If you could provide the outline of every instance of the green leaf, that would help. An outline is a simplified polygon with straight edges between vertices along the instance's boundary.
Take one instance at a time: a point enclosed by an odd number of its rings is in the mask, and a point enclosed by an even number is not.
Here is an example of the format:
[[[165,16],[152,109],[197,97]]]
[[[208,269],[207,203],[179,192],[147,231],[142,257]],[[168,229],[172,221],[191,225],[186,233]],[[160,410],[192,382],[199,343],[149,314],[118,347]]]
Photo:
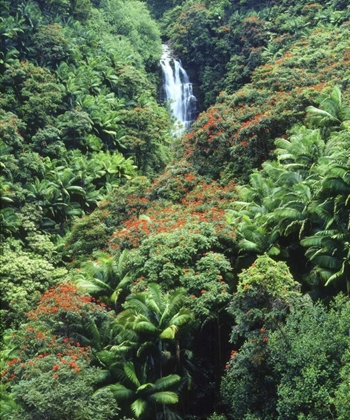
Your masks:
[[[105,290],[111,290],[111,289],[108,284],[102,281],[97,279],[93,279],[77,278],[75,281],[76,286],[88,293],[90,293],[99,292]]]
[[[110,298],[113,303],[116,303],[120,294],[122,291],[122,289],[120,288],[116,290],[112,293],[112,294]]]
[[[249,241],[245,239],[244,239],[239,242],[239,245],[242,250],[249,251],[254,251],[259,252],[259,245],[253,242]]]
[[[138,388],[136,392],[137,395],[139,392],[149,388],[153,388],[154,386],[155,385],[151,383],[147,383],[145,384],[144,384],[139,387]]]
[[[179,328],[174,325],[172,325],[168,327],[160,334],[160,338],[163,339],[174,339],[177,331],[178,329]]]
[[[334,257],[327,255],[318,255],[317,253],[312,257],[310,258],[314,263],[323,268],[330,269],[338,269],[340,265],[340,263],[338,259]]]
[[[186,324],[192,320],[193,320],[193,315],[188,309],[184,308],[182,308],[179,313],[175,314],[175,315],[169,322],[169,323],[177,326],[178,327]]]
[[[139,380],[136,374],[135,369],[133,362],[127,362],[124,366],[124,371],[129,380],[137,387],[138,387],[141,385]]]
[[[335,121],[340,123],[341,121],[337,119],[337,118],[333,116],[328,112],[324,110],[322,110],[313,106],[310,106],[306,108],[306,112],[314,114],[318,116],[322,116],[330,120]]]
[[[270,247],[267,253],[270,256],[276,256],[280,254],[280,250],[278,246],[274,246]]]
[[[158,392],[153,394],[149,396],[149,399],[154,401],[154,402],[158,404],[165,405],[176,404],[178,401],[178,396],[176,393],[169,391],[161,391],[163,392]]]
[[[180,375],[172,374],[165,377],[159,379],[155,382],[155,386],[157,390],[164,390],[179,383],[179,382],[181,379]]]
[[[138,418],[145,413],[146,409],[147,409],[147,405],[146,401],[140,399],[136,399],[131,405],[131,409],[135,416]]]
[[[95,322],[92,319],[85,324],[84,325],[85,328],[89,338],[91,338],[93,345],[97,350],[100,350],[101,348],[101,340],[100,333],[97,327]]]
[[[133,329],[136,331],[141,332],[151,332],[149,333],[157,332],[157,327],[153,325],[150,321],[138,321],[136,320],[133,325]]]
[[[94,395],[98,395],[98,392],[103,389],[110,389],[118,401],[127,401],[133,398],[134,394],[134,392],[123,385],[118,383],[119,384],[114,384],[101,388],[94,393]]]

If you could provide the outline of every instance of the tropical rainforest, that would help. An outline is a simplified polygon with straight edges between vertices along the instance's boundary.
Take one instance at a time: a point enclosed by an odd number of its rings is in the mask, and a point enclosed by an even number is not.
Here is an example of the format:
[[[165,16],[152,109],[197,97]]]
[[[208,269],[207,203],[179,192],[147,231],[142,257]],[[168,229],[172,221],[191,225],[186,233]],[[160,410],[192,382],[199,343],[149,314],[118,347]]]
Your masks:
[[[1,418],[5,420],[349,420],[350,406],[350,11],[349,0],[149,0],[0,0],[0,132],[1,244],[0,267],[1,317],[0,370]],[[174,135],[174,119],[161,95],[162,77],[159,62],[165,42],[180,59],[190,75],[198,102],[198,118],[182,136]]]

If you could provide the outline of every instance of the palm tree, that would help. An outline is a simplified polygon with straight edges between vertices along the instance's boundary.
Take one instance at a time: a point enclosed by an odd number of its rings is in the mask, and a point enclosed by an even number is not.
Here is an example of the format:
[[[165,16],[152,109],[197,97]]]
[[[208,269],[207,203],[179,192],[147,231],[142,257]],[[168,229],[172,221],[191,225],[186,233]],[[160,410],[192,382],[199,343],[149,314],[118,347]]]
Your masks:
[[[58,191],[60,195],[62,201],[65,202],[70,200],[72,195],[84,196],[85,193],[83,187],[79,186],[77,181],[80,180],[80,176],[73,173],[72,168],[65,168],[60,172],[57,167],[56,170],[48,174],[47,174],[49,181],[50,185]]]
[[[125,250],[117,256],[113,256],[102,252],[97,255],[97,260],[84,263],[81,269],[75,277],[75,282],[78,287],[86,292],[95,296],[109,304],[114,304],[117,311],[118,309],[117,303],[122,292],[127,292],[131,281],[126,263],[127,257],[127,251]]]
[[[25,26],[24,22],[25,22],[24,18],[17,15],[16,16],[0,17],[0,40],[1,50],[7,52],[17,47],[15,40],[16,40],[19,34],[23,34]]]
[[[29,201],[33,201],[44,210],[44,215],[59,223],[61,231],[63,231],[65,223],[74,217],[82,215],[81,203],[77,201],[77,197],[85,197],[85,190],[76,183],[80,176],[75,176],[71,169],[63,166],[57,166],[57,162],[49,160],[45,162],[46,169],[45,178],[40,180],[37,176],[33,182],[25,184],[28,191],[27,197]]]
[[[60,202],[59,195],[53,185],[46,179],[41,179],[35,177],[33,181],[27,184],[26,185],[27,194],[26,198],[28,202],[33,202],[39,209],[43,211],[43,216],[49,219],[49,224],[54,224],[53,219],[59,215],[61,211],[62,202]]]
[[[18,57],[19,53],[19,52],[17,49],[13,48],[6,52],[2,51],[0,51],[0,67],[1,73],[5,65],[9,65],[13,64],[15,59]]]
[[[95,96],[88,94],[82,94],[77,97],[76,103],[83,111],[87,112],[93,122],[96,133],[109,146],[123,148],[124,132],[120,125],[121,119],[119,112],[119,109],[124,106],[124,102],[122,99],[118,99],[113,92],[109,92],[106,87],[105,89],[101,89],[101,93],[99,95]]]
[[[272,166],[266,166],[266,172],[254,172],[250,178],[250,185],[246,185],[237,189],[239,197],[242,201],[235,201],[233,204],[233,210],[228,211],[227,218],[228,223],[235,226],[240,252],[244,257],[246,253],[262,254],[266,252],[269,256],[278,255],[282,252],[277,240],[281,236],[281,232],[277,224],[271,220],[275,209],[281,204],[281,198],[279,195],[280,188],[273,173],[279,174],[276,166],[272,172]],[[266,176],[269,172],[271,176]]]
[[[299,173],[303,176],[307,176],[310,169],[317,162],[320,157],[324,155],[325,149],[325,141],[321,138],[319,129],[311,130],[303,126],[297,129],[289,139],[290,140],[281,138],[276,139],[275,143],[277,147],[275,151],[278,161],[282,163],[284,168],[290,171]]]
[[[34,3],[28,2],[30,3],[20,3],[17,8],[17,10],[20,16],[25,19],[25,20],[29,27],[33,29],[33,30],[37,30],[40,25],[41,25],[43,18],[43,16],[40,11],[40,8]]]
[[[297,232],[300,239],[307,228],[307,226],[311,224],[310,215],[310,208],[313,204],[312,197],[313,199],[313,192],[309,185],[305,182],[300,182],[293,186],[291,191],[287,191],[283,196],[283,200],[280,206],[276,208],[271,216],[271,222],[277,224],[282,235],[287,236],[293,232]]]
[[[184,307],[185,293],[183,289],[179,288],[171,292],[163,293],[158,284],[149,284],[146,291],[132,294],[128,296],[124,305],[124,310],[117,316],[116,323],[116,327],[119,328],[119,339],[123,344],[128,343],[129,351],[147,364],[150,371],[155,378],[163,376],[163,366],[168,364],[172,359],[177,367],[181,364],[181,353],[180,340],[183,332],[188,334],[188,328],[194,319],[192,312],[188,308]]]
[[[21,224],[19,219],[18,218],[14,209],[7,207],[8,208],[4,208],[0,209],[0,231],[4,234],[9,234],[17,232],[17,231]]]
[[[123,155],[117,152],[113,153],[108,152],[101,152],[92,155],[101,175],[102,180],[101,182],[110,184],[114,185],[118,185],[122,179],[130,179],[136,175],[136,167],[133,163],[132,157],[125,159]]]
[[[313,170],[319,175],[318,192],[314,199],[314,204],[311,211],[318,216],[319,223],[314,230],[313,234],[302,240],[301,244],[307,248],[306,255],[315,265],[313,273],[328,285],[332,283],[345,283],[348,293],[350,289],[350,213],[349,209],[350,191],[350,140],[349,131],[345,130],[330,137],[327,143],[325,156],[320,160],[319,165]]]
[[[131,360],[119,368],[117,374],[119,379],[118,383],[103,387],[110,389],[123,410],[122,414],[130,415],[134,416],[138,419],[168,419],[169,410],[167,406],[176,404],[178,401],[178,396],[177,392],[181,383],[180,376],[173,374],[158,379],[153,383],[148,381],[147,374],[147,366],[143,365],[140,369],[137,369]],[[102,391],[98,390],[95,395]]]
[[[11,189],[11,183],[10,183],[6,180],[4,176],[0,176],[0,199],[1,205],[13,203],[13,200],[14,194]],[[0,166],[2,166],[1,162],[0,161]]]
[[[315,265],[310,276],[328,285],[332,283],[343,284],[350,290],[349,276],[350,272],[350,238],[349,234],[350,224],[349,208],[350,194],[350,142],[348,118],[350,117],[349,108],[341,103],[341,95],[339,89],[335,88],[331,95],[324,100],[321,105],[324,109],[308,108],[314,115],[313,124],[319,123],[321,127],[314,129],[299,127],[289,139],[276,139],[277,162],[265,163],[262,171],[253,173],[250,179],[250,185],[237,188],[240,200],[232,204],[233,209],[228,212],[228,222],[236,228],[238,243],[243,257],[249,253],[258,254],[266,252],[271,256],[288,256],[287,249],[282,247],[284,237],[289,237],[288,248],[299,254],[300,245],[306,248],[305,256]],[[320,130],[325,127],[331,129],[323,139]]]
[[[305,254],[315,265],[314,269],[312,271],[312,276],[320,279],[326,286],[332,283],[335,283],[340,280],[344,280],[346,285],[347,292],[350,293],[350,249],[349,234],[344,234],[334,229],[329,229],[316,232],[315,235],[307,237],[301,241],[302,245],[308,248]]]
[[[319,108],[308,106],[307,110],[311,124],[321,129],[324,138],[327,139],[332,131],[342,129],[344,129],[346,124],[350,119],[350,106],[344,105],[342,101],[342,95],[339,87],[335,86],[332,91],[321,103]]]
[[[281,236],[288,236],[294,232],[298,233],[299,239],[308,232],[313,222],[317,222],[317,214],[312,215],[312,210],[315,205],[314,200],[314,195],[318,188],[319,175],[313,171],[320,159],[324,155],[326,146],[320,135],[320,130],[311,130],[300,126],[289,139],[276,139],[276,148],[277,161],[264,163],[262,171],[253,173],[250,178],[250,185],[236,188],[242,201],[233,202],[233,210],[229,214],[229,222],[236,226],[241,252],[252,252],[256,254],[267,253],[271,256],[279,255],[285,257],[289,254],[279,244]]]
[[[97,206],[98,202],[104,199],[104,196],[102,192],[104,189],[104,182],[101,187],[96,185],[105,174],[105,173],[100,166],[100,162],[96,159],[96,155],[88,158],[78,150],[72,150],[67,155],[68,159],[66,164],[73,172],[77,177],[78,186],[84,188],[84,195],[80,197],[80,203],[84,211],[90,209],[90,211]]]

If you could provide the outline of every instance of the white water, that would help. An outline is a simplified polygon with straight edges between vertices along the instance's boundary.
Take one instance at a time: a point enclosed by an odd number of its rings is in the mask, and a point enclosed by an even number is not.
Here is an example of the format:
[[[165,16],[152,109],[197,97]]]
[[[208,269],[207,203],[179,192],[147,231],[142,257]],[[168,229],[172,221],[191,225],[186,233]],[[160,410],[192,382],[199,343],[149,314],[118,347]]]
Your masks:
[[[179,127],[176,132],[181,135],[183,131],[188,129],[194,120],[196,112],[196,104],[197,100],[193,94],[192,85],[186,72],[182,67],[181,62],[171,56],[171,51],[167,45],[163,45],[163,54],[160,62],[163,72],[164,84],[165,98],[168,104],[171,113],[174,117]]]

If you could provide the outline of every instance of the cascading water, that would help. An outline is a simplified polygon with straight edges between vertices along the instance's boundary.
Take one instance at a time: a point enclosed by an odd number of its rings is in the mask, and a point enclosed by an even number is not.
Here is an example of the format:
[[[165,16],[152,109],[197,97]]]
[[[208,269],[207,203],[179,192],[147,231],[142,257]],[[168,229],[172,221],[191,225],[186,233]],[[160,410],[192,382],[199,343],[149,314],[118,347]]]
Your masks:
[[[163,72],[164,84],[165,98],[169,105],[170,111],[175,118],[180,127],[176,132],[181,135],[183,131],[188,129],[194,120],[196,115],[196,105],[197,99],[193,94],[192,85],[186,72],[183,68],[180,61],[172,57],[170,49],[167,45],[163,45],[163,54],[160,62]]]

